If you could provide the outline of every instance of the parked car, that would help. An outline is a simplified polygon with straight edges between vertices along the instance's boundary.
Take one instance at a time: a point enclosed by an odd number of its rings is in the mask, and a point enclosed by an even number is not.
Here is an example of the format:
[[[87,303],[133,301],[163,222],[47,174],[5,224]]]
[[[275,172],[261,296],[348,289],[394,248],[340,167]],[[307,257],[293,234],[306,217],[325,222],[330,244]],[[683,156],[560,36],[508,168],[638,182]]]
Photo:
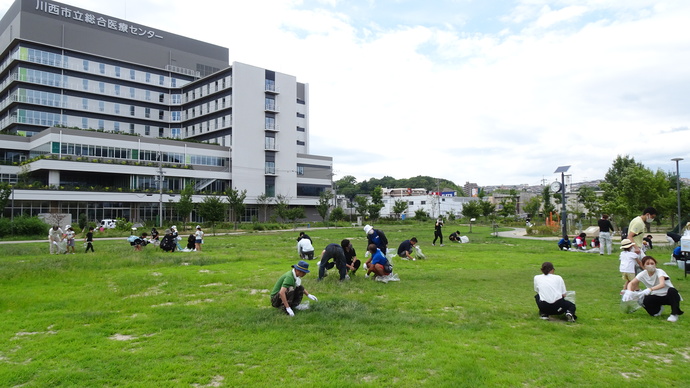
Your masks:
[[[105,229],[111,229],[116,227],[116,222],[118,221],[114,219],[104,219],[100,221],[100,223],[99,227],[101,227]]]

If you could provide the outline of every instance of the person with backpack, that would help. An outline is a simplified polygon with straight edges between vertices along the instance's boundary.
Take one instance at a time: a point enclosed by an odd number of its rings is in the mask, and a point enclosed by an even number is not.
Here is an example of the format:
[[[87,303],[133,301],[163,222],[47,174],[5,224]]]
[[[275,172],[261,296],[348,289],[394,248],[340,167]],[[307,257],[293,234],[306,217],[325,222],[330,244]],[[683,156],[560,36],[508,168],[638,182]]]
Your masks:
[[[174,251],[176,247],[176,240],[172,233],[170,229],[166,229],[164,237],[161,240],[159,245],[162,250],[166,252],[174,252]]]

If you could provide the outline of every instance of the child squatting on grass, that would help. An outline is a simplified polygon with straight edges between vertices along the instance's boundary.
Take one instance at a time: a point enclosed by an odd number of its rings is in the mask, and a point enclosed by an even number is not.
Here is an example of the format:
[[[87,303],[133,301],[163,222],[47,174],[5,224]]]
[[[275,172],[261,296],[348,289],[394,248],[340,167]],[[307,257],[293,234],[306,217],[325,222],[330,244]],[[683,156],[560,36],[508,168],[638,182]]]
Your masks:
[[[542,274],[534,276],[534,289],[536,293],[535,300],[538,307],[541,319],[547,320],[549,315],[558,315],[565,314],[566,319],[570,322],[574,322],[577,318],[575,314],[576,308],[575,304],[565,299],[566,293],[566,288],[562,277],[554,274],[555,268],[551,262],[544,262],[541,267]]]
[[[304,295],[314,301],[318,301],[317,297],[309,293],[301,284],[301,278],[309,272],[309,264],[305,261],[299,261],[297,264],[293,265],[291,270],[282,275],[275,284],[271,293],[271,303],[273,307],[280,308],[291,317],[295,315],[293,308],[299,310],[303,310],[309,307],[308,303],[301,304]]]

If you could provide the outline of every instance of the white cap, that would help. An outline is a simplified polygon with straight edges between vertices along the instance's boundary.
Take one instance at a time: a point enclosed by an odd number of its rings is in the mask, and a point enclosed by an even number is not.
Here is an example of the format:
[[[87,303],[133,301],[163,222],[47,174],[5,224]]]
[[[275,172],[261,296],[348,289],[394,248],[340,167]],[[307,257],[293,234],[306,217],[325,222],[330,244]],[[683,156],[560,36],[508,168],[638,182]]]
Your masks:
[[[365,225],[363,229],[364,230],[366,234],[368,234],[372,233],[373,229],[374,228],[370,225]]]
[[[170,229],[177,229],[175,225],[174,225],[170,227],[172,228]]]
[[[201,227],[202,226],[198,225],[197,224],[196,229],[201,229]]]
[[[67,229],[71,228],[71,225],[66,225],[65,228]]]

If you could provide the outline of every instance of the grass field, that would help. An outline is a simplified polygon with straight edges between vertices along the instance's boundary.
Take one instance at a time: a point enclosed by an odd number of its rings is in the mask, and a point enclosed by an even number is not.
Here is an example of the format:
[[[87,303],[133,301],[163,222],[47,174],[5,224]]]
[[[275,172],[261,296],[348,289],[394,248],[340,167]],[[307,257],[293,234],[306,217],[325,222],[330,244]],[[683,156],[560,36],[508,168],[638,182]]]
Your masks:
[[[48,256],[48,243],[0,245],[0,387],[78,386],[187,387],[270,387],[278,385],[316,387],[380,386],[507,387],[593,386],[662,387],[690,385],[690,339],[687,314],[675,323],[667,323],[668,307],[663,317],[650,317],[642,310],[626,315],[619,310],[621,285],[617,257],[558,251],[555,242],[492,237],[488,228],[459,229],[470,237],[470,243],[431,247],[433,225],[422,226],[381,226],[396,249],[399,242],[416,235],[428,260],[409,261],[393,260],[401,282],[379,283],[358,274],[348,282],[340,283],[335,272],[318,284],[315,261],[302,284],[320,299],[291,319],[270,306],[269,293],[276,279],[298,261],[295,245],[296,232],[249,233],[241,236],[207,236],[203,252],[165,254],[151,245],[142,252],[133,252],[126,241],[95,241],[96,254]],[[569,289],[577,292],[578,321],[570,324],[555,317],[548,321],[539,320],[531,281],[543,261],[552,261]],[[360,228],[309,230],[318,252],[329,243],[350,237],[361,259],[366,241]],[[689,295],[688,282],[677,267],[665,267],[680,293]],[[657,246],[652,253],[662,263],[668,261],[671,249]]]

